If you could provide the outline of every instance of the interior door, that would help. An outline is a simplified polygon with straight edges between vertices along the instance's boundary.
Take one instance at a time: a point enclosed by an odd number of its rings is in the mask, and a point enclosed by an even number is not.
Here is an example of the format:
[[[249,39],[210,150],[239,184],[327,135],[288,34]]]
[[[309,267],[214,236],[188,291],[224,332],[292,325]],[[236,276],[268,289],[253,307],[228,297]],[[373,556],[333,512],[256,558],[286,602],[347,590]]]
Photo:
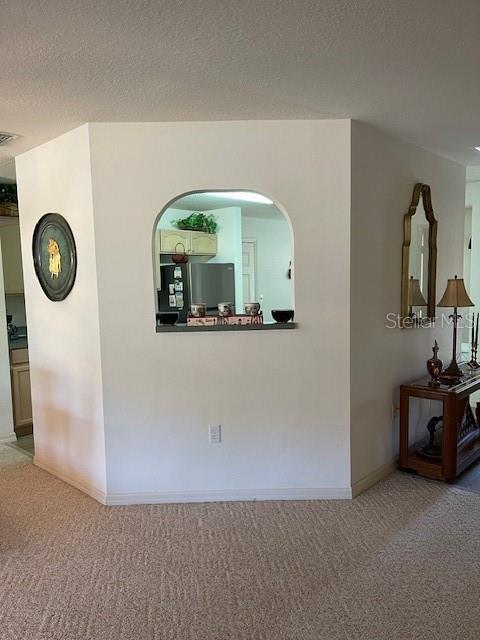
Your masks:
[[[254,241],[247,240],[242,242],[242,254],[243,270],[242,274],[243,280],[243,293],[244,303],[257,301],[256,294],[257,294],[256,287],[256,242]]]

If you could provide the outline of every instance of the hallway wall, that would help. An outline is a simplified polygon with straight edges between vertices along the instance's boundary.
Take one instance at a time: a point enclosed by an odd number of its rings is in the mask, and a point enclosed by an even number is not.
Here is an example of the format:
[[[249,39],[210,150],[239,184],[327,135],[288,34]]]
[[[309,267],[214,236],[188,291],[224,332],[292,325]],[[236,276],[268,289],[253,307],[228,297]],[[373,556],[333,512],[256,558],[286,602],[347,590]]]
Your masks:
[[[409,207],[415,183],[422,182],[431,185],[433,210],[438,221],[437,253],[437,303],[444,291],[449,277],[462,274],[463,260],[465,193],[465,167],[389,136],[367,125],[353,121],[352,126],[352,181],[351,328],[351,412],[352,484],[360,487],[380,473],[391,468],[398,450],[398,413],[392,421],[392,405],[399,406],[398,387],[426,374],[425,363],[432,354],[431,348],[436,338],[440,347],[440,357],[448,364],[451,358],[452,330],[450,326],[442,327],[439,321],[434,328],[401,329],[388,327],[387,314],[400,314],[402,244],[403,240],[403,218]],[[421,203],[420,214],[424,215]]]

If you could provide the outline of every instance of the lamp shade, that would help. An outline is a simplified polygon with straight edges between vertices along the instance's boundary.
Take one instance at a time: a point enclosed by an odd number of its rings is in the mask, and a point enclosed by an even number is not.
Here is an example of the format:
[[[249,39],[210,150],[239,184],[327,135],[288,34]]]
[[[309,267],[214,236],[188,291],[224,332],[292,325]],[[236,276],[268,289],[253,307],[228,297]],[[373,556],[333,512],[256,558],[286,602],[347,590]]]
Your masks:
[[[409,280],[408,297],[408,306],[427,306],[427,303],[421,291],[419,281],[418,279],[414,279],[412,275]]]
[[[459,279],[456,275],[454,279],[448,279],[447,286],[442,298],[437,306],[442,307],[466,307],[475,306],[469,297],[465,288],[464,279]]]

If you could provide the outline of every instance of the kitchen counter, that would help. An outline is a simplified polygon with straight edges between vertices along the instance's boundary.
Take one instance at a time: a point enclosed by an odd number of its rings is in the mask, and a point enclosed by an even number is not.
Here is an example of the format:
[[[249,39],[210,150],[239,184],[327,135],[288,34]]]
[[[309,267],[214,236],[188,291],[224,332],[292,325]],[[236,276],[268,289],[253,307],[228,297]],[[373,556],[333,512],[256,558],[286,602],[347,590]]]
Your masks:
[[[185,324],[168,325],[156,324],[156,333],[183,332],[190,332],[192,333],[206,331],[218,332],[225,331],[247,331],[270,330],[289,330],[298,328],[298,323],[289,321],[291,322],[279,323],[251,324],[245,325],[219,325],[197,326],[188,326]]]
[[[9,337],[9,349],[11,350],[28,348],[27,331],[27,327],[18,327],[17,337]]]

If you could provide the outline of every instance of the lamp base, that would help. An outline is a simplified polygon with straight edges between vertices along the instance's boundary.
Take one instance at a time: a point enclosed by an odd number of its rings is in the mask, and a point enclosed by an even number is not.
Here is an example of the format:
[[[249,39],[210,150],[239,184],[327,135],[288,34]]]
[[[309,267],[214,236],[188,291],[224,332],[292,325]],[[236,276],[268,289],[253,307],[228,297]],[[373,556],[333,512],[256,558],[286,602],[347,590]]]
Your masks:
[[[443,371],[440,375],[440,380],[447,382],[455,382],[461,379],[464,375],[464,374],[459,367],[456,361],[453,359],[448,368]]]

